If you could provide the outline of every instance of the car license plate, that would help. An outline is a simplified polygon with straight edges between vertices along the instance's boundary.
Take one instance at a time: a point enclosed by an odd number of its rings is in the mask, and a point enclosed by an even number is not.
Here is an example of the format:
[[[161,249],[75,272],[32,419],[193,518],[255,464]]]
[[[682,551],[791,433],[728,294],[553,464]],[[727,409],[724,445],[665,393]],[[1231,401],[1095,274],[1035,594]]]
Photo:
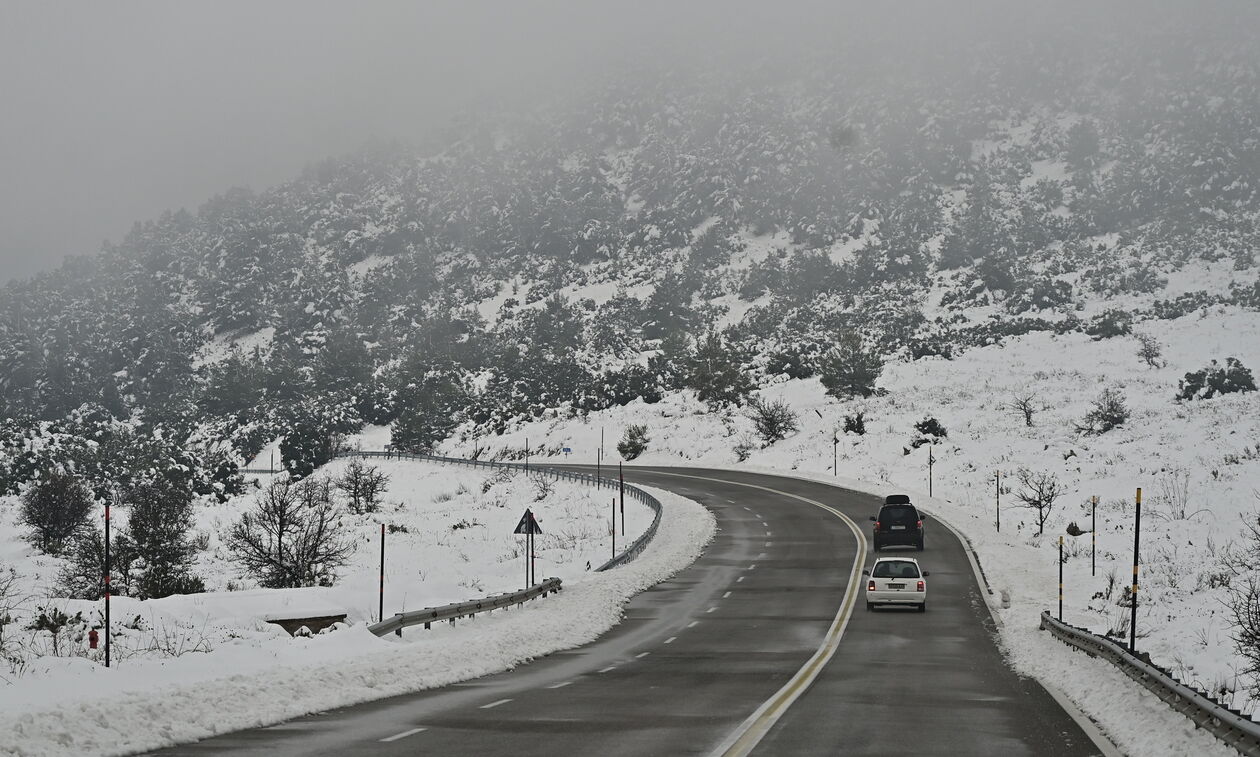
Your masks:
[[[904,525],[892,525],[890,530],[905,530],[906,526]]]
[[[904,589],[906,584],[902,583],[889,583],[888,586],[889,589]]]

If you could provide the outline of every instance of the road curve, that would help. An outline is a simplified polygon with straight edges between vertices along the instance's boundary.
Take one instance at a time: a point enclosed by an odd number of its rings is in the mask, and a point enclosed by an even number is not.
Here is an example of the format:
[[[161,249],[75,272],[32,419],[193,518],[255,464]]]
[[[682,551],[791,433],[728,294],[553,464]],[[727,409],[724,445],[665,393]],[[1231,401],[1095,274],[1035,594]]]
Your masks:
[[[761,755],[855,754],[1080,755],[1100,753],[1085,734],[1037,683],[1019,677],[1006,666],[994,641],[993,624],[961,544],[943,528],[929,526],[927,551],[915,554],[932,573],[929,612],[867,611],[857,602],[831,659],[822,665],[815,656],[828,639],[835,640],[850,574],[864,547],[842,517],[809,501],[825,504],[863,525],[876,506],[875,498],[822,484],[750,473],[699,469],[627,468],[626,480],[671,490],[701,502],[716,515],[719,533],[701,558],[689,568],[632,599],[623,622],[591,645],[546,657],[515,670],[439,689],[368,703],[168,749],[154,754],[380,755],[443,754],[496,755],[704,755],[729,746],[763,704],[771,701],[814,658],[818,676],[773,723],[761,718],[760,742],[747,738],[737,746]]]

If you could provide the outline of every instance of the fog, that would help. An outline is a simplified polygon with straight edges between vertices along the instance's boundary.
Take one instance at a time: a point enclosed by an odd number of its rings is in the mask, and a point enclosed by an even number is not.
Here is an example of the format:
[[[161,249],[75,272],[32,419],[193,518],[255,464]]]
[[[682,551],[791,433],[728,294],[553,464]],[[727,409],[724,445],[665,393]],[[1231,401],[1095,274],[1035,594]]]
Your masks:
[[[0,282],[58,266],[65,256],[95,253],[104,239],[118,240],[136,220],[152,219],[167,209],[192,208],[233,185],[262,189],[295,176],[304,165],[381,139],[423,144],[467,110],[520,107],[632,62],[687,64],[711,55],[763,56],[823,43],[909,50],[932,40],[948,47],[979,35],[1030,36],[1045,28],[1046,4],[997,2],[965,14],[953,4],[921,3],[673,3],[669,2],[417,3],[237,2],[77,2],[5,3],[0,15]],[[1175,12],[1198,20],[1203,15],[1197,3],[1114,5],[1059,4],[1068,23],[1125,23],[1126,14]],[[1243,5],[1222,3],[1228,14]]]

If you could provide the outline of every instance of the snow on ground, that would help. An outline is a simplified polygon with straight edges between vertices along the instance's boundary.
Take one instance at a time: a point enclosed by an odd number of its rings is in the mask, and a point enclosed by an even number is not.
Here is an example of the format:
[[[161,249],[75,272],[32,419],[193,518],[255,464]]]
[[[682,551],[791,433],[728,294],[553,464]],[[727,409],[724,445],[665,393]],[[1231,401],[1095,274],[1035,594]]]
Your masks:
[[[220,536],[249,504],[249,496],[198,509],[195,529],[207,535],[210,546],[196,567],[210,592],[148,601],[116,597],[112,604],[114,666],[106,670],[81,637],[65,638],[60,653],[0,668],[0,754],[114,754],[149,749],[237,729],[268,724],[314,711],[455,682],[506,669],[535,657],[589,642],[618,622],[625,600],[690,564],[714,533],[714,518],[698,504],[658,491],[665,509],[660,530],[640,559],[605,574],[591,571],[610,556],[610,500],[604,492],[569,482],[553,482],[551,493],[539,500],[540,484],[522,473],[499,476],[488,470],[405,461],[367,460],[391,477],[381,513],[347,517],[345,532],[360,546],[335,586],[290,590],[256,590],[227,557]],[[380,521],[393,525],[386,547],[386,614],[519,589],[524,584],[523,538],[511,533],[526,506],[533,508],[544,533],[536,538],[537,576],[560,576],[565,582],[562,593],[459,626],[405,631],[403,639],[374,637],[365,627],[378,616]],[[15,567],[30,592],[3,637],[27,651],[50,652],[48,634],[25,630],[36,608],[51,605],[95,620],[103,603],[57,599],[51,588],[61,561],[36,555],[20,538],[14,498],[0,499],[0,560]],[[265,617],[346,614],[348,623],[310,638],[292,638]],[[653,519],[649,507],[627,501],[624,544],[640,535]],[[320,471],[335,474],[350,463],[342,458]]]
[[[1065,621],[1099,632],[1128,629],[1123,588],[1131,574],[1135,489],[1144,489],[1139,647],[1185,680],[1221,692],[1237,706],[1252,708],[1231,642],[1219,556],[1244,533],[1242,520],[1260,509],[1260,393],[1232,394],[1195,402],[1175,403],[1178,380],[1187,372],[1232,356],[1260,370],[1260,320],[1251,312],[1219,307],[1173,320],[1139,323],[1136,330],[1155,336],[1163,346],[1166,366],[1152,369],[1138,360],[1135,337],[1094,341],[1085,335],[1036,333],[963,353],[953,360],[933,358],[887,366],[879,384],[888,394],[842,403],[826,396],[816,379],[780,382],[763,393],[786,400],[799,415],[800,431],[764,450],[754,446],[746,465],[802,473],[831,473],[833,433],[839,433],[838,474],[889,490],[926,491],[928,446],[911,448],[915,423],[931,415],[945,425],[949,436],[933,447],[935,500],[930,504],[972,538],[997,592],[1009,595],[1011,608],[997,611],[1004,623],[1003,640],[1017,669],[1049,680],[1098,720],[1132,754],[1179,754],[1189,722],[1157,706],[1126,704],[1134,687],[1104,662],[1089,660],[1036,629],[1040,610],[1055,608],[1057,543],[1070,521],[1089,530],[1088,498],[1099,496],[1097,575],[1090,575],[1089,536],[1067,537]],[[525,439],[566,438],[577,461],[593,462],[602,430],[613,447],[627,423],[646,424],[650,441],[638,464],[738,465],[734,447],[754,439],[751,421],[741,414],[712,413],[685,391],[651,406],[638,402],[575,421],[539,421],[500,437],[473,439],[449,447],[455,455],[477,443],[492,451],[518,449]],[[1066,486],[1040,537],[1031,510],[1018,507],[1018,468],[1054,474]],[[1132,412],[1127,424],[1100,436],[1083,436],[1073,429],[1107,386],[1121,389]],[[1036,410],[1031,428],[1009,405],[1017,395],[1033,397]],[[994,473],[1003,471],[1001,533],[994,530]],[[867,435],[844,434],[843,417],[865,411]]]

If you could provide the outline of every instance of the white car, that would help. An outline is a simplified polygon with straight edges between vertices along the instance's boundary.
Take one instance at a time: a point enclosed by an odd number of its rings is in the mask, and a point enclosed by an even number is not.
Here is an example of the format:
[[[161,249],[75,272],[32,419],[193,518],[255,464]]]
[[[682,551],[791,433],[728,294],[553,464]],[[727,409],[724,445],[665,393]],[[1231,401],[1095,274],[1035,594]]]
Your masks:
[[[887,557],[877,559],[871,568],[862,572],[868,577],[866,593],[867,610],[873,610],[877,604],[916,606],[919,612],[926,611],[927,586],[926,578],[930,573],[921,570],[916,559],[905,557]]]

